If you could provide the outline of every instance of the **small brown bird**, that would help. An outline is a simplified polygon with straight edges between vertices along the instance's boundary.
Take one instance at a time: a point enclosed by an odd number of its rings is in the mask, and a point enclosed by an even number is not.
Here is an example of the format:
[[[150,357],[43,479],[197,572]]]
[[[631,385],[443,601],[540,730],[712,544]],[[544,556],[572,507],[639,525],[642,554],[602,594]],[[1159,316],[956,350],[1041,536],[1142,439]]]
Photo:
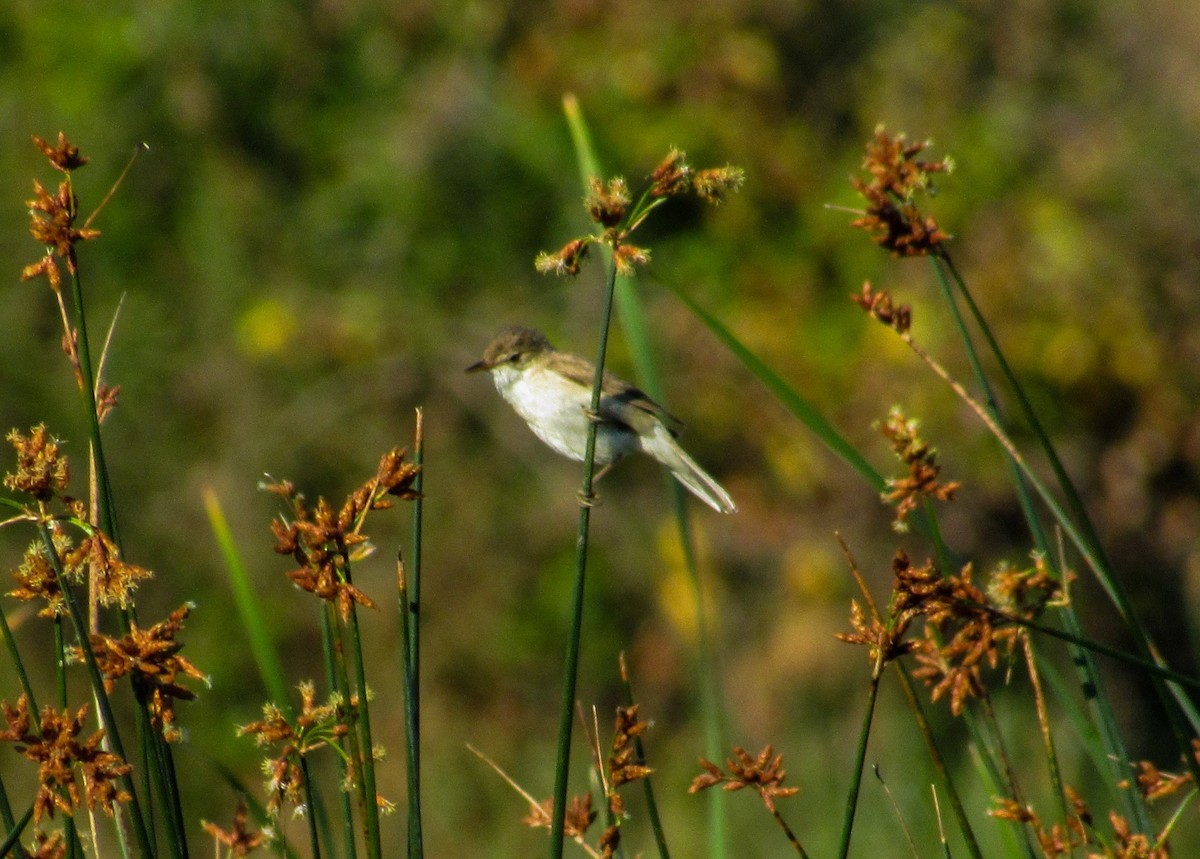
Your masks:
[[[498,391],[543,441],[559,453],[576,460],[584,460],[595,366],[580,356],[556,350],[542,333],[529,327],[514,326],[503,329],[487,347],[481,360],[467,368],[467,372],[489,370]],[[594,460],[600,467],[596,480],[624,456],[640,450],[662,463],[682,485],[715,510],[728,514],[738,509],[727,491],[690,458],[674,439],[681,423],[639,389],[606,371],[603,379]]]

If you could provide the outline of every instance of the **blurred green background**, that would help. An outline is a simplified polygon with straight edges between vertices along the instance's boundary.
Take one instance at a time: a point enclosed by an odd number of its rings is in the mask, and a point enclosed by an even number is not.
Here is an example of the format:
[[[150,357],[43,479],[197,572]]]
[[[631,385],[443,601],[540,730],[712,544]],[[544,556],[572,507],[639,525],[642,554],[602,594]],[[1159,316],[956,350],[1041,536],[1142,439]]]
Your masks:
[[[428,855],[538,855],[545,840],[519,823],[524,803],[464,748],[476,744],[538,796],[549,795],[574,542],[578,468],[545,450],[482,378],[462,374],[503,322],[537,324],[562,348],[593,354],[603,275],[594,264],[575,282],[537,276],[532,258],[585,230],[579,176],[560,106],[564,92],[577,94],[607,168],[638,184],[673,144],[698,167],[738,163],[749,177],[743,192],[715,211],[687,202],[667,206],[644,231],[660,277],[682,285],[822,411],[887,474],[896,468],[871,424],[897,403],[917,417],[963,492],[943,513],[948,539],[980,568],[1026,559],[1029,546],[997,447],[949,392],[846,299],[867,278],[915,307],[915,335],[963,379],[968,370],[924,261],[892,261],[825,204],[857,206],[847,180],[879,121],[958,162],[927,207],[956,239],[950,248],[1031,393],[1156,637],[1179,668],[1192,670],[1200,572],[1199,415],[1200,7],[1160,1],[970,2],[677,2],[181,2],[82,4],[12,0],[0,7],[0,256],[6,267],[0,347],[0,428],[47,423],[74,455],[79,493],[86,440],[49,290],[17,278],[41,253],[26,231],[31,178],[57,182],[28,140],[64,131],[93,161],[75,178],[85,212],[98,202],[140,141],[150,147],[96,224],[104,235],[80,250],[96,339],[125,296],[106,371],[122,402],[105,426],[127,554],[158,574],[138,595],[144,620],[194,599],[184,651],[214,682],[179,713],[189,741],[178,751],[191,817],[228,821],[235,800],[214,773],[221,761],[257,787],[256,751],[233,730],[256,717],[263,693],[232,615],[230,591],[201,507],[201,489],[213,487],[230,518],[295,680],[320,676],[313,608],[269,547],[273,500],[254,489],[264,472],[337,500],[371,473],[380,452],[411,441],[415,406],[426,409],[428,503],[423,604]],[[667,406],[688,422],[684,445],[730,489],[742,511],[727,519],[693,505],[715,620],[729,743],[777,745],[801,794],[783,809],[814,856],[832,850],[868,673],[863,654],[836,642],[853,591],[833,535],[842,532],[881,595],[897,539],[876,496],[800,427],[666,290],[647,278],[640,287],[660,358]],[[617,698],[616,653],[628,651],[672,846],[681,856],[705,854],[707,801],[684,794],[701,753],[692,615],[664,483],[651,463],[629,462],[604,481],[594,532],[580,698],[607,716]],[[394,752],[381,791],[404,797],[391,548],[409,536],[407,510],[369,529],[382,550],[357,579],[385,608],[366,618],[383,743]],[[872,751],[924,845],[937,833],[924,755],[891,685]],[[1160,753],[1161,722],[1140,680],[1110,674],[1135,756]],[[741,857],[789,855],[753,797],[726,796]],[[900,832],[881,792],[869,785],[855,851],[888,851]],[[1090,632],[1121,646],[1110,611],[1084,578],[1075,589]],[[26,650],[44,647],[47,630],[16,614]],[[12,567],[30,535],[4,529],[0,546]],[[618,328],[610,366],[632,373]],[[635,819],[627,842],[651,850],[643,819]],[[1007,715],[1015,741],[1031,736],[1026,716]],[[1088,783],[1089,766],[1069,758],[1067,780]],[[963,735],[951,753],[974,784]],[[6,664],[0,694],[17,694]]]

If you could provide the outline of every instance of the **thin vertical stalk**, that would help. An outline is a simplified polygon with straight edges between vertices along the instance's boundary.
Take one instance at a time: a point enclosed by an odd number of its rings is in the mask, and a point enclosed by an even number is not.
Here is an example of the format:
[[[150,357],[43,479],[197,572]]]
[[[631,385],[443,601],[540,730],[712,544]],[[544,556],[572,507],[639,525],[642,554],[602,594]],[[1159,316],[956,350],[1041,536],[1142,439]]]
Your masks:
[[[356,710],[356,725],[359,733],[361,773],[365,798],[363,805],[367,853],[374,859],[379,859],[382,854],[373,742],[371,729],[367,686],[357,610],[351,605],[347,627],[350,638],[355,684],[358,695],[358,706]],[[348,584],[351,580],[349,563],[342,569]]]
[[[322,642],[327,686],[332,690],[337,690],[348,709],[350,698],[350,692],[346,681],[344,666],[339,658],[340,652],[335,637],[332,607],[326,604],[321,613]],[[339,790],[345,856],[349,859],[355,859],[357,852],[352,798],[348,790]],[[350,730],[342,740],[341,753],[337,756],[339,784],[347,784],[350,767],[346,761],[358,760],[356,733]],[[362,797],[361,778],[353,781],[358,787],[359,796]]]
[[[309,841],[313,859],[321,859],[321,850],[317,822],[317,812],[315,806],[315,799],[312,788],[312,782],[308,760],[305,755],[300,755],[299,763],[304,783],[303,787],[307,809],[305,816],[308,823]]]
[[[16,830],[16,822],[8,798],[7,790],[5,789],[2,778],[0,778],[0,820],[3,824],[3,832],[10,833]],[[27,855],[23,848],[17,845],[13,855],[19,859],[24,859]],[[0,855],[4,855],[4,849],[0,849]]]
[[[117,545],[121,545],[117,524],[114,499],[102,443],[95,391],[95,380],[86,320],[84,297],[77,262],[72,251],[69,263],[71,273],[72,295],[78,339],[77,351],[82,377],[80,387],[83,406],[90,439],[93,462],[95,467],[97,494],[98,524]]]
[[[410,614],[413,610],[405,564],[398,554],[397,561],[397,571],[402,652],[402,670],[405,699],[405,712],[406,768],[408,795],[408,856],[412,859],[423,855],[419,786],[418,758],[419,738],[417,720],[419,709],[419,700],[413,660]]]
[[[7,855],[8,851],[13,850],[18,857],[27,855],[19,843],[21,834],[33,817],[33,809],[32,805],[15,824],[7,825],[7,836],[0,844],[0,856]]]
[[[409,819],[409,857],[423,857],[423,836],[421,820],[420,779],[420,598],[422,543],[424,469],[423,410],[419,407],[416,411],[416,424],[414,446],[414,465],[418,469],[412,485],[416,495],[413,504],[412,565],[411,573],[404,577],[401,590],[401,619],[405,649],[406,740],[407,744]]]
[[[912,683],[911,677],[901,661],[893,663],[896,669],[896,675],[919,730],[924,740],[932,762],[940,777],[949,797],[953,813],[972,859],[982,859],[983,855],[974,833],[961,796],[958,791],[948,766],[938,747],[932,730]]]
[[[573,594],[571,624],[567,643],[561,703],[554,796],[550,841],[551,859],[562,859],[563,841],[568,784],[570,748],[581,636],[587,560],[597,427],[596,420],[589,420],[583,468],[577,541],[576,573]],[[615,289],[616,271],[612,255],[607,254],[607,287],[602,313],[598,351],[590,407],[592,417],[598,414]]]
[[[28,697],[32,711],[37,711],[34,694],[14,637],[2,607],[0,605],[0,633],[3,637],[6,648],[14,665],[23,693]]]
[[[869,740],[879,685],[879,680],[883,665],[881,654],[874,668],[868,690],[867,704],[860,731],[850,790],[847,796],[838,856],[844,859],[848,856],[854,821],[856,814],[858,796],[860,791],[866,752]]]

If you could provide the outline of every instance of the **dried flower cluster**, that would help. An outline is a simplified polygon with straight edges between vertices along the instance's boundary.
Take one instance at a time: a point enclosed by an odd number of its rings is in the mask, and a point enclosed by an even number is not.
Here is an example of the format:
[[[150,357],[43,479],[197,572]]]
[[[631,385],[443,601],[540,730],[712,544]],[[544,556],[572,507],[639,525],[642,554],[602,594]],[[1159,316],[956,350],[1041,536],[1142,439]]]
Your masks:
[[[720,784],[725,791],[735,791],[750,787],[757,791],[768,811],[776,813],[776,798],[792,796],[799,792],[799,787],[783,787],[786,772],[782,767],[782,754],[774,755],[772,746],[768,745],[754,758],[740,746],[734,746],[733,757],[726,760],[726,771],[702,757],[700,762],[705,771],[694,779],[688,793],[696,793]]]
[[[118,757],[102,748],[104,731],[98,731],[81,743],[79,737],[85,725],[87,710],[86,704],[73,717],[67,709],[59,712],[48,706],[42,710],[41,719],[35,724],[29,710],[29,699],[22,694],[15,707],[4,701],[0,704],[8,728],[0,732],[0,741],[13,743],[16,752],[39,765],[39,786],[33,807],[35,823],[46,815],[53,817],[57,808],[70,816],[82,804],[76,770],[77,766],[82,777],[88,807],[101,809],[112,817],[114,803],[128,802],[131,797],[118,782],[133,769]]]
[[[317,705],[315,695],[315,688],[310,681],[299,685],[302,702],[301,712],[291,722],[280,707],[272,702],[263,706],[264,719],[238,728],[238,735],[252,735],[259,747],[276,746],[276,755],[263,761],[263,773],[267,775],[268,811],[277,815],[285,801],[299,807],[303,805],[301,790],[305,786],[301,759],[317,749],[332,744],[349,732],[344,704],[340,695],[331,695],[326,703]]]
[[[34,181],[34,199],[27,202],[31,219],[30,231],[36,241],[48,247],[45,256],[37,262],[25,267],[21,279],[27,280],[44,274],[53,290],[58,293],[61,288],[61,276],[54,258],[55,253],[64,260],[73,275],[76,271],[75,242],[96,238],[100,231],[75,226],[78,210],[78,201],[72,190],[70,172],[87,163],[88,159],[80,155],[78,148],[70,144],[60,131],[56,147],[39,137],[33,137],[35,146],[45,154],[53,167],[66,174],[55,193],[49,191],[38,182]]]
[[[870,618],[857,600],[852,600],[850,620],[853,632],[836,634],[837,638],[847,643],[867,646],[869,658],[873,667],[873,675],[879,676],[888,663],[912,652],[918,647],[918,643],[905,639],[914,614],[898,612],[894,603],[887,623],[872,614]]]
[[[84,538],[75,549],[66,554],[66,561],[69,568],[82,570],[86,569],[101,605],[127,607],[132,593],[140,582],[153,577],[153,573],[145,568],[121,560],[119,549],[109,537],[96,529],[90,536]]]
[[[145,700],[153,725],[161,731],[167,742],[176,742],[182,737],[175,725],[174,701],[179,700],[193,701],[196,694],[178,682],[181,675],[208,683],[208,678],[179,653],[184,644],[175,640],[191,610],[191,605],[184,605],[170,614],[167,619],[145,630],[139,628],[135,621],[131,620],[129,633],[119,638],[100,634],[90,635],[91,646],[104,679],[106,691],[112,692],[118,679],[130,675],[138,696]],[[83,660],[82,648],[75,647],[72,652],[77,660]]]
[[[119,549],[110,537],[86,523],[85,504],[65,494],[70,472],[68,459],[43,425],[33,427],[28,436],[13,429],[6,437],[16,450],[17,469],[4,475],[5,488],[30,495],[37,504],[24,507],[19,519],[47,525],[52,534],[57,558],[49,558],[43,545],[31,547],[25,554],[22,564],[14,573],[18,587],[8,594],[21,600],[46,599],[47,607],[38,613],[48,617],[61,613],[66,605],[55,569],[56,565],[65,579],[77,583],[89,580],[101,605],[127,607],[132,593],[140,582],[154,576],[149,570],[122,560]],[[84,538],[75,546],[62,528],[64,518],[86,533]],[[58,500],[65,515],[52,513],[48,504]]]
[[[49,618],[63,615],[67,609],[64,595],[53,567],[41,543],[34,543],[27,548],[21,564],[13,573],[17,587],[7,592],[8,596],[24,601],[39,599],[45,600],[46,606],[38,611],[39,616]],[[66,570],[64,558],[65,550],[61,544],[70,545],[65,537],[55,537],[56,547],[59,554],[59,562]]]
[[[268,484],[265,488],[285,499],[290,506],[291,520],[274,520],[271,527],[276,539],[275,552],[292,556],[301,566],[287,574],[298,586],[324,600],[337,603],[342,619],[348,619],[354,603],[373,608],[375,603],[349,580],[349,561],[366,554],[368,537],[360,532],[366,516],[371,511],[391,508],[393,497],[411,501],[419,496],[412,486],[420,469],[415,465],[404,462],[405,449],[395,448],[381,458],[376,474],[349,495],[337,512],[321,497],[314,509],[310,509],[292,484],[285,482]]]
[[[1066,796],[1072,810],[1072,816],[1066,822],[1057,822],[1047,826],[1032,807],[1008,798],[997,799],[997,807],[990,813],[997,819],[1006,820],[1026,826],[1033,832],[1045,859],[1055,859],[1079,855],[1080,848],[1086,848],[1085,859],[1169,859],[1170,855],[1165,832],[1152,839],[1145,834],[1134,832],[1126,819],[1115,811],[1110,811],[1108,816],[1112,834],[1099,833],[1092,814],[1086,803],[1074,789],[1067,785]]]
[[[17,459],[17,471],[6,474],[3,481],[6,488],[28,494],[40,502],[46,502],[65,491],[69,481],[69,461],[61,451],[59,442],[50,437],[44,424],[39,424],[33,428],[27,436],[13,429],[6,436],[6,440],[15,448]]]
[[[912,322],[912,311],[910,305],[895,305],[889,293],[884,290],[875,291],[869,281],[864,281],[861,292],[850,296],[852,300],[873,318],[903,335],[909,332]]]
[[[918,434],[919,424],[918,420],[906,418],[898,408],[892,408],[885,423],[880,425],[880,431],[890,441],[897,456],[909,469],[909,474],[901,478],[888,478],[887,489],[882,496],[885,503],[895,504],[896,514],[893,523],[894,529],[901,532],[907,530],[907,517],[925,497],[941,501],[950,501],[961,484],[956,481],[943,483],[939,481],[940,467],[936,460],[936,450],[923,441]]]
[[[744,171],[734,165],[695,171],[687,162],[684,152],[673,148],[650,175],[649,186],[635,204],[624,177],[615,177],[606,183],[596,176],[590,180],[584,202],[589,218],[601,228],[600,233],[574,238],[555,253],[541,252],[535,260],[535,267],[540,273],[570,276],[578,274],[590,244],[598,242],[609,245],[613,250],[617,272],[623,275],[631,275],[637,266],[647,265],[650,258],[650,251],[627,241],[652,209],[669,198],[693,192],[706,202],[717,205],[744,183]]]
[[[998,609],[972,581],[972,568],[969,563],[956,575],[942,577],[930,561],[920,568],[912,567],[903,553],[898,553],[893,565],[896,576],[894,599],[899,612],[919,614],[926,620],[925,637],[917,657],[920,664],[913,674],[931,686],[933,701],[948,694],[953,714],[960,715],[967,700],[983,692],[981,672],[984,665],[994,669],[999,663],[1001,655],[1010,656],[1023,632],[1013,619],[1032,620],[1049,602],[1061,598],[1061,584],[1039,565],[1031,570],[1014,570],[1002,565],[993,574],[992,592],[1024,592],[1029,598],[1017,613]]]
[[[928,147],[928,141],[909,143],[904,134],[891,136],[881,124],[876,129],[874,138],[868,145],[862,166],[870,175],[869,182],[857,177],[851,177],[852,186],[866,199],[867,207],[862,216],[852,222],[852,226],[866,230],[876,243],[899,256],[918,256],[942,252],[942,246],[950,237],[939,228],[935,220],[922,214],[915,203],[916,196],[932,188],[932,174],[952,171],[953,165],[950,160],[924,161],[916,157]]]
[[[264,844],[266,837],[263,832],[251,833],[248,828],[248,810],[246,802],[243,797],[238,804],[231,829],[225,830],[211,822],[203,821],[202,826],[214,839],[217,845],[222,845],[228,849],[228,856],[245,856]]]
[[[1047,606],[1065,599],[1063,586],[1039,555],[1030,569],[1017,570],[1002,564],[991,574],[986,592],[972,583],[972,567],[968,563],[957,575],[943,576],[930,560],[920,567],[912,565],[906,553],[899,549],[891,562],[895,581],[886,624],[877,617],[868,618],[857,601],[851,601],[851,633],[838,634],[840,641],[869,646],[872,663],[879,672],[889,661],[914,652],[920,666],[912,673],[932,687],[932,700],[948,695],[953,713],[959,716],[969,699],[983,694],[982,667],[996,668],[1002,655],[1010,656],[1023,632],[1019,622],[1035,620]],[[926,622],[921,638],[907,636],[912,623],[920,617]]]
[[[590,793],[572,797],[567,806],[564,818],[564,835],[576,841],[594,859],[612,859],[617,853],[621,841],[620,826],[626,814],[624,800],[619,791],[622,786],[650,777],[654,769],[645,765],[638,753],[636,739],[648,729],[649,725],[638,718],[639,704],[626,707],[617,707],[613,739],[607,760],[602,763],[597,759],[596,765],[608,807],[610,822],[600,835],[594,848],[586,839],[588,830],[598,815]],[[539,803],[530,799],[530,811],[521,821],[530,827],[550,829],[552,822],[553,800],[548,798]],[[597,739],[594,753],[599,755]]]

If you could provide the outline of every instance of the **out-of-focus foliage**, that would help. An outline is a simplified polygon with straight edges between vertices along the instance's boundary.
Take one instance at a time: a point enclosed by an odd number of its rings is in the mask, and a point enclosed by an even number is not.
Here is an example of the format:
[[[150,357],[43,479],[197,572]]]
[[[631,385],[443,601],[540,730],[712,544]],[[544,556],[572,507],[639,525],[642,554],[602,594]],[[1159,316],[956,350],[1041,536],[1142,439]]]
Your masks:
[[[20,267],[38,257],[21,205],[44,168],[28,137],[65,131],[93,160],[76,179],[85,210],[99,201],[137,143],[151,147],[96,224],[104,234],[80,252],[92,320],[107,320],[125,296],[106,369],[123,400],[105,427],[128,555],[160,574],[142,593],[165,608],[194,598],[186,652],[215,681],[213,690],[179,712],[195,817],[228,817],[211,762],[247,760],[232,726],[255,718],[261,691],[229,629],[229,596],[201,509],[200,487],[215,486],[275,615],[286,654],[309,653],[316,633],[268,546],[272,503],[253,488],[263,472],[292,479],[312,495],[339,496],[370,472],[380,451],[411,438],[414,406],[427,408],[426,646],[427,838],[437,855],[530,853],[541,842],[518,826],[521,802],[462,749],[468,740],[489,751],[536,794],[548,794],[578,469],[546,451],[481,379],[462,374],[502,322],[538,324],[561,346],[591,353],[600,298],[598,266],[573,283],[535,275],[531,260],[581,229],[580,185],[560,106],[565,91],[578,95],[607,166],[635,184],[675,144],[699,167],[733,162],[747,169],[746,189],[715,211],[669,206],[648,235],[658,274],[687,288],[888,470],[888,446],[869,429],[896,402],[923,419],[948,474],[965,485],[944,520],[954,548],[984,565],[1029,551],[996,446],[936,381],[846,299],[867,276],[915,306],[914,333],[962,376],[966,371],[924,263],[890,261],[825,204],[856,206],[847,181],[876,122],[935,142],[958,163],[932,204],[958,261],[1044,416],[1156,634],[1186,669],[1200,579],[1200,336],[1200,240],[1194,215],[1200,198],[1200,9],[1169,2],[722,2],[388,3],[180,2],[77,4],[15,1],[0,7],[0,256],[7,268],[0,342],[0,429],[45,421],[82,463],[87,441],[44,284],[19,284]],[[669,406],[687,420],[686,447],[729,487],[743,511],[729,519],[696,513],[715,604],[733,742],[783,748],[811,808],[837,807],[862,668],[831,635],[843,627],[849,584],[831,532],[841,529],[882,583],[894,541],[878,499],[801,431],[669,295],[648,280],[641,289],[658,344]],[[602,483],[580,697],[606,708],[615,701],[616,651],[627,648],[667,803],[665,824],[683,856],[699,851],[703,803],[684,794],[700,749],[685,586],[662,483],[649,465],[628,463]],[[377,686],[399,667],[394,620],[368,619]],[[1115,677],[1137,752],[1153,754],[1156,722]],[[814,811],[805,844],[819,856],[837,836]],[[392,571],[383,563],[356,581],[384,601]],[[913,789],[909,813],[931,833],[933,816]],[[399,754],[399,689],[391,685],[396,721],[382,730]],[[858,848],[895,838],[864,823]],[[0,535],[12,566],[25,539]],[[774,842],[747,817],[756,851]],[[398,764],[384,794],[403,793]],[[629,372],[618,335],[613,367]],[[384,548],[406,536],[374,534]],[[320,672],[300,662],[296,680]]]

